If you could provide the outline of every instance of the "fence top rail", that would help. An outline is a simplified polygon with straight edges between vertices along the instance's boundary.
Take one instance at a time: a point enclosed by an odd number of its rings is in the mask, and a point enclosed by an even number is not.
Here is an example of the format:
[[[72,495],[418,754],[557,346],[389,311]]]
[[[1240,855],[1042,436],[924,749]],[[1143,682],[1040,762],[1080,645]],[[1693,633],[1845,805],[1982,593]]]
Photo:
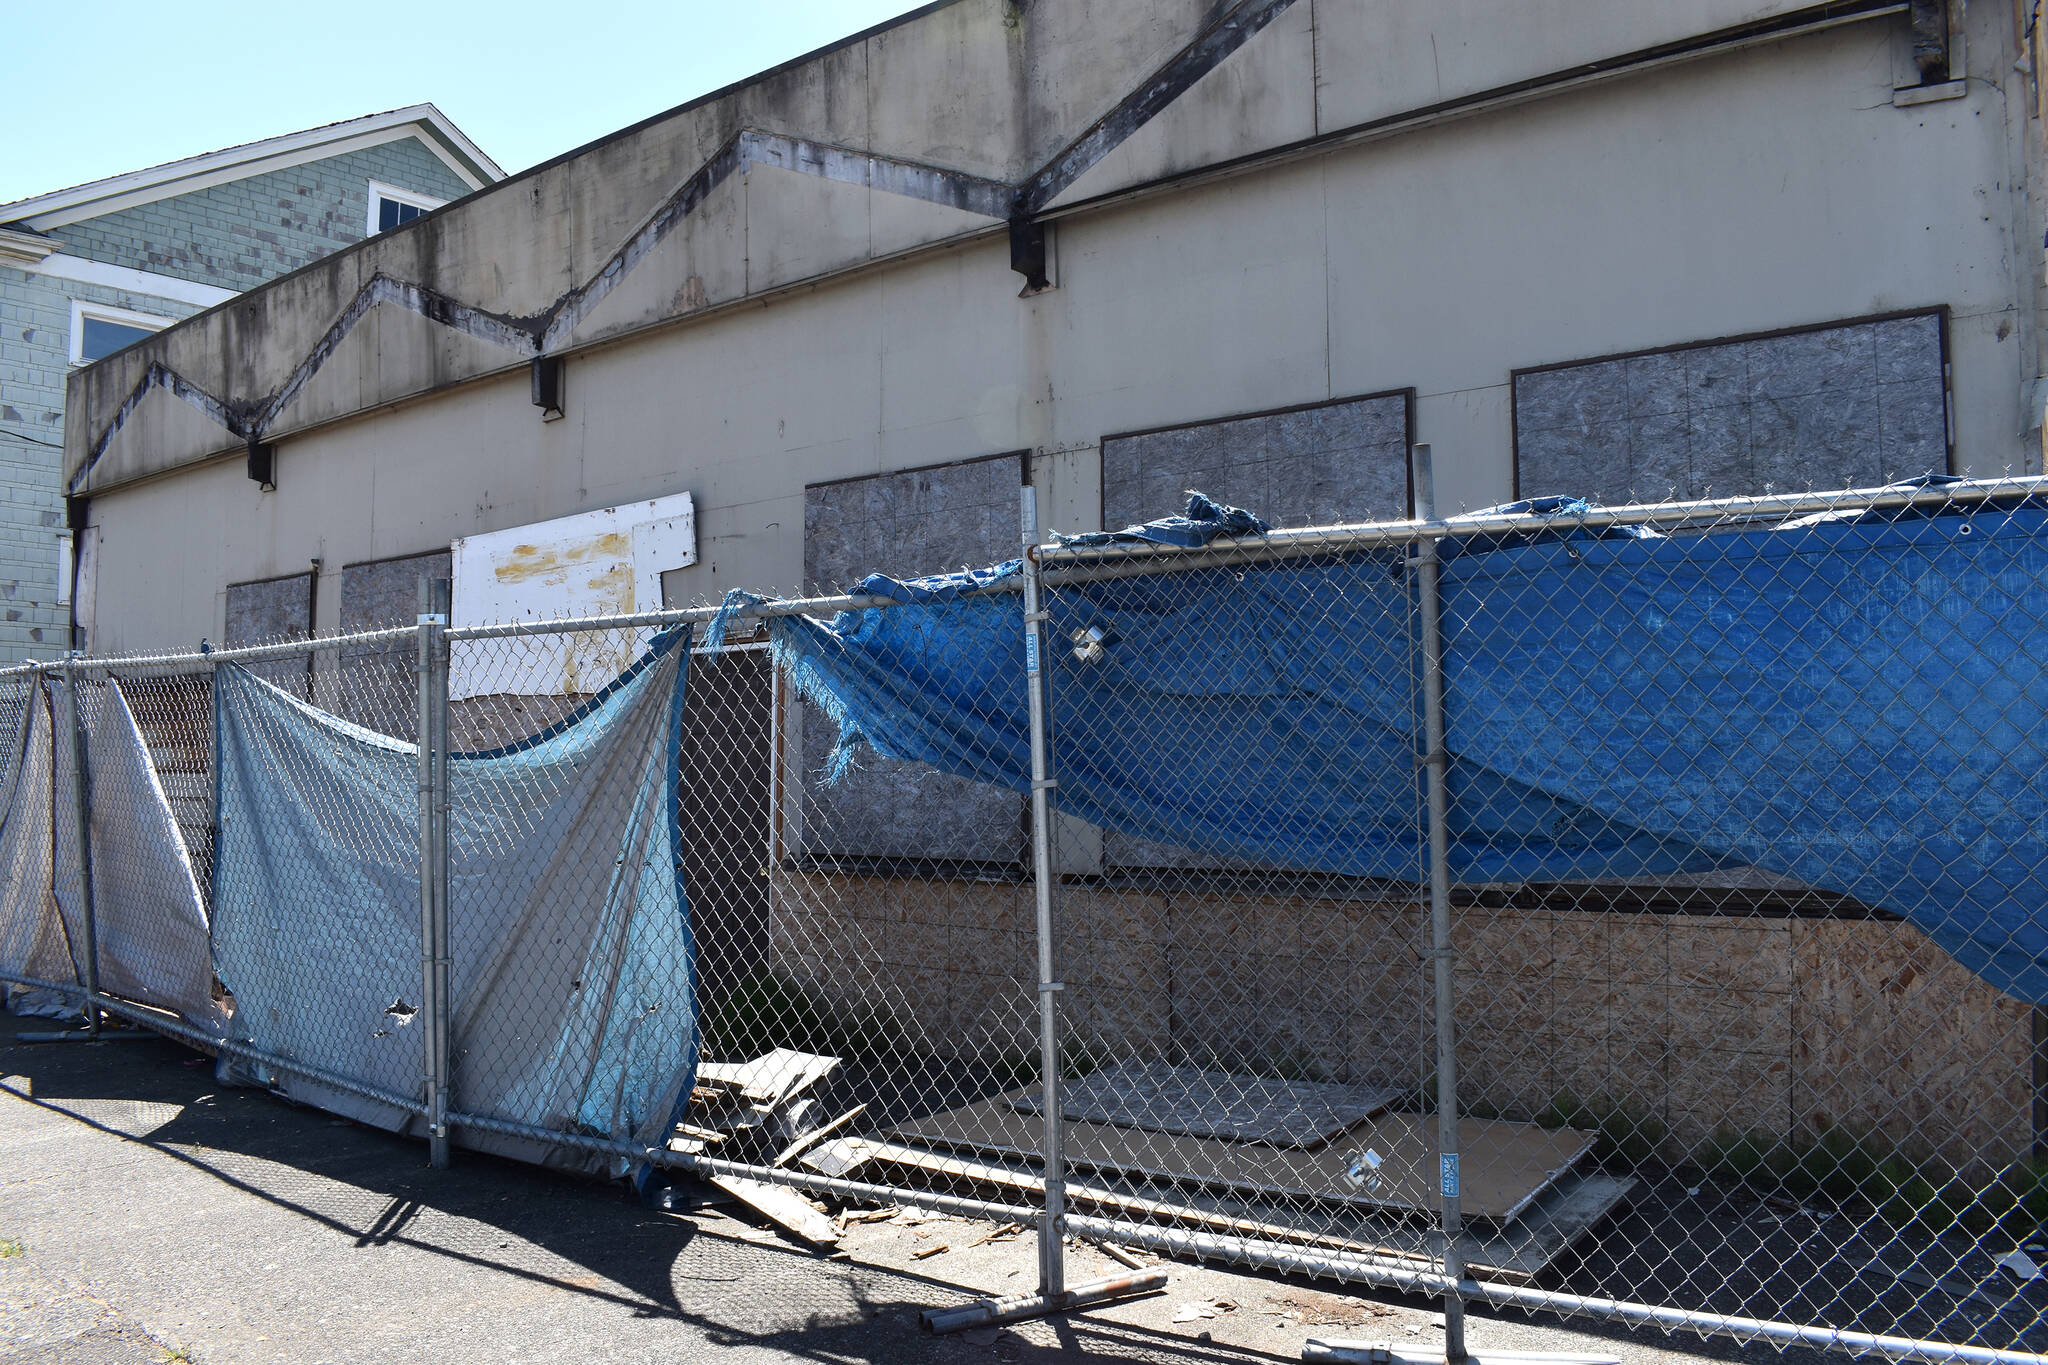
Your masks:
[[[261,645],[174,653],[79,658],[78,667],[87,672],[210,666],[225,662],[245,663],[296,657],[334,649],[396,644],[416,638],[416,627],[394,627],[375,630],[285,641]],[[46,672],[60,671],[67,665],[62,660],[26,666]]]
[[[1092,546],[1058,541],[1032,549],[1049,586],[1217,564],[1292,558],[1408,544],[1427,539],[1623,526],[1679,525],[1692,522],[1782,519],[1823,512],[1944,505],[2048,494],[2048,476],[2026,476],[1932,484],[1580,508],[1569,512],[1511,512],[1468,514],[1433,521],[1403,520],[1277,530],[1258,536],[1215,540],[1197,548],[1134,541]],[[476,641],[707,623],[724,614],[733,620],[813,615],[904,605],[892,596],[841,593],[827,596],[771,598],[647,612],[451,627],[444,632],[450,641]],[[338,649],[396,645],[416,638],[417,626],[396,627],[242,647],[77,659],[79,670],[100,674],[147,669],[188,669],[289,658]],[[47,660],[0,666],[0,681],[65,669],[66,660]],[[1014,576],[975,589],[969,596],[1018,592],[1022,582]]]
[[[1873,488],[1587,507],[1565,512],[1498,512],[1466,514],[1431,521],[1414,519],[1276,530],[1257,536],[1216,539],[1196,548],[1137,541],[1106,544],[1056,543],[1037,547],[1033,554],[1044,568],[1075,574],[1108,565],[1137,563],[1193,567],[1222,562],[1299,557],[1415,543],[1421,540],[1624,526],[1668,526],[1707,521],[1727,522],[1786,519],[1814,514],[1978,502],[2048,493],[2048,476],[2022,476],[1911,486],[1892,485]]]

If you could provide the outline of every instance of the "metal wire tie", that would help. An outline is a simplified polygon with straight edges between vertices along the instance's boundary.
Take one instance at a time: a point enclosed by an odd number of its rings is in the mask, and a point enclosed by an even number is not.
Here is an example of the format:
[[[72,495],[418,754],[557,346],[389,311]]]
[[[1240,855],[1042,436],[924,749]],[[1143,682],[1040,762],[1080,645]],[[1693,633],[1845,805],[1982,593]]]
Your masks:
[[[1037,991],[1042,994],[1063,991],[1065,987],[1064,981],[1054,981],[1050,982],[1040,982],[1037,986]]]
[[[1034,791],[1056,789],[1059,785],[1057,779],[1046,778],[1044,779],[1034,779],[1031,784]]]

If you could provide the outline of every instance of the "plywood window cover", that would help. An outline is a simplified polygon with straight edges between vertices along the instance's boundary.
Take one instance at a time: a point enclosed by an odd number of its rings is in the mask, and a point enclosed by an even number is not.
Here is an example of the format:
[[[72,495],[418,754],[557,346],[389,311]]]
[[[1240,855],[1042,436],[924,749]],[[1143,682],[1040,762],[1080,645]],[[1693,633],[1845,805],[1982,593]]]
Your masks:
[[[805,848],[801,815],[790,819],[792,806],[799,812],[810,789],[803,749],[805,741],[804,707],[781,694],[778,674],[773,760],[777,777],[770,790],[774,806],[769,818],[776,864],[797,871],[814,871],[837,875],[876,876],[1013,884],[1024,878],[1028,839],[1028,808],[1018,800],[1018,847],[1014,857],[988,858],[877,854]],[[1032,483],[1032,450],[1016,449],[921,465],[872,471],[804,484],[805,501],[814,492],[1004,461],[1014,462],[1017,469],[1019,543],[1021,547],[1021,490]],[[902,566],[880,562],[871,571],[902,577]],[[850,589],[853,585],[814,584],[821,593]],[[805,576],[810,578],[808,529],[805,533]],[[785,786],[784,772],[796,777],[794,793]],[[792,715],[784,716],[783,706],[790,706]]]
[[[1945,407],[1949,420],[1946,433],[1949,473],[1955,473],[1955,449],[1953,423],[1954,401],[1950,339],[1951,309],[1943,304],[1723,336],[1517,368],[1510,371],[1511,475],[1514,501],[1522,499],[1518,384],[1524,377],[1620,361],[1681,354],[1698,350],[1918,318],[1934,318],[1937,323]]]
[[[1412,449],[1415,443],[1415,388],[1407,387],[1338,397],[1267,409],[1220,415],[1202,419],[1103,434],[1097,444],[1100,452],[1112,442],[1133,439],[1368,402],[1401,399],[1404,405],[1405,449]],[[1107,507],[1106,467],[1098,457],[1098,507]],[[1404,480],[1407,491],[1406,517],[1414,516],[1413,470],[1410,462]],[[1177,507],[1161,510],[1161,516],[1182,511]],[[1246,508],[1257,516],[1263,514],[1260,508]]]

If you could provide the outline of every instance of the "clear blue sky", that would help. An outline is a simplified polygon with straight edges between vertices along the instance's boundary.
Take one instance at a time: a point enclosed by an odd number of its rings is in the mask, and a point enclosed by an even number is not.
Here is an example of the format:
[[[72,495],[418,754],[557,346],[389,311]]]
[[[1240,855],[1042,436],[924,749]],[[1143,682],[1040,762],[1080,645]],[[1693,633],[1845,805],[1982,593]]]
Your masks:
[[[143,4],[132,0],[20,4],[7,17],[6,91],[12,129],[0,154],[0,203],[174,159],[395,107],[432,101],[508,172],[516,171],[916,7],[922,0],[675,0],[671,3],[373,0],[338,6],[272,0],[262,3]]]

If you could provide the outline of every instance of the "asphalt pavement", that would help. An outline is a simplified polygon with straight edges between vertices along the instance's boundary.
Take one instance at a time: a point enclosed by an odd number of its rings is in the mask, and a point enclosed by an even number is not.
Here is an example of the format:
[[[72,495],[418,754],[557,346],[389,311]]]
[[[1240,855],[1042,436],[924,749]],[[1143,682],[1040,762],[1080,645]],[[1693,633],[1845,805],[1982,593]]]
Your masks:
[[[0,1362],[190,1362],[370,1365],[381,1362],[764,1362],[1295,1361],[1307,1337],[1379,1338],[1406,1352],[1442,1352],[1436,1303],[1342,1286],[1176,1264],[1165,1295],[1000,1330],[932,1339],[917,1324],[921,1310],[1034,1286],[1032,1236],[914,1212],[853,1226],[837,1257],[796,1246],[737,1205],[678,1214],[650,1212],[616,1186],[459,1151],[450,1171],[427,1170],[423,1146],[255,1091],[220,1086],[209,1060],[166,1040],[23,1045],[13,1033],[50,1024],[0,1017]],[[1822,1357],[1506,1315],[1474,1317],[1473,1348],[1602,1352],[1649,1365],[1741,1357],[1816,1362]],[[1073,1280],[1120,1269],[1095,1247],[1070,1250]]]

